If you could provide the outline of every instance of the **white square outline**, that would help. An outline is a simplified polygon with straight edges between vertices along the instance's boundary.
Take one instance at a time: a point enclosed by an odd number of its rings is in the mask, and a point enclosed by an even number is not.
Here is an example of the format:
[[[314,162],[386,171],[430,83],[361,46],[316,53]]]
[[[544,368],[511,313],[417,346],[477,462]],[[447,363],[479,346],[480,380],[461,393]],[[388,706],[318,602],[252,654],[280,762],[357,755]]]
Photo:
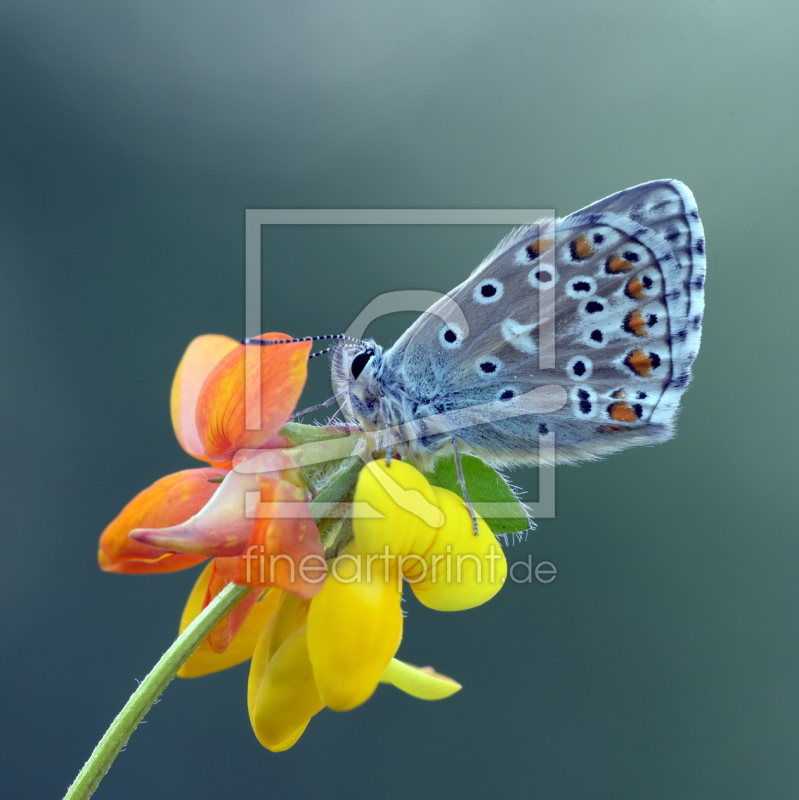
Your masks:
[[[555,218],[555,208],[503,209],[294,209],[277,208],[273,209],[245,209],[245,338],[255,337],[261,334],[261,308],[262,264],[261,229],[263,225],[499,225],[515,226],[529,224],[543,218]],[[526,503],[534,519],[555,518],[555,467],[538,466],[538,501]],[[257,386],[248,387],[247,396],[256,398],[245,409],[245,428],[257,431],[260,427],[260,380]],[[245,375],[256,374],[250,361],[257,354],[250,348],[245,349]],[[554,354],[554,341],[541,344],[540,352]],[[539,456],[543,450],[554,450],[554,444],[542,442],[539,435]],[[543,333],[554,337],[554,330],[549,329]],[[541,368],[548,368],[551,364],[545,363]]]

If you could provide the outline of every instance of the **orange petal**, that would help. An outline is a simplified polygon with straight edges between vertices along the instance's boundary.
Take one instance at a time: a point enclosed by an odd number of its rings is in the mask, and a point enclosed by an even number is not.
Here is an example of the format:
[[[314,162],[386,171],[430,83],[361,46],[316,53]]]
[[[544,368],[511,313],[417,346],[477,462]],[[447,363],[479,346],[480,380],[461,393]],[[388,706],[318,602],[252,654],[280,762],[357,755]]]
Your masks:
[[[167,526],[182,522],[198,512],[212,497],[219,485],[207,481],[225,475],[225,470],[207,467],[199,469],[186,470],[163,477],[137,495],[107,527],[101,536],[98,557],[101,568],[106,571],[124,573],[156,573],[171,572],[192,566],[202,561],[204,556],[172,552],[133,540],[128,535],[135,528],[151,526]]]
[[[254,590],[242,599],[217,625],[205,639],[215,653],[224,653],[258,601],[261,592]],[[213,560],[209,581],[202,607],[206,608],[217,595],[231,582],[237,571],[239,559],[235,558],[217,558]]]
[[[186,452],[199,459],[207,460],[196,425],[196,413],[197,401],[203,384],[214,367],[232,350],[239,344],[233,339],[226,336],[210,334],[197,337],[188,346],[179,364],[172,384],[170,405],[173,426],[177,439]]]
[[[244,551],[250,539],[255,516],[248,506],[248,496],[253,495],[256,500],[263,481],[279,482],[290,469],[296,477],[296,464],[279,450],[259,451],[241,451],[248,456],[237,463],[235,468],[226,474],[224,480],[209,502],[195,515],[178,525],[167,527],[138,528],[130,533],[131,537],[139,541],[165,550],[217,557],[227,557],[239,555]]]
[[[177,673],[181,678],[192,678],[213,673],[234,666],[251,658],[258,640],[262,632],[272,619],[282,594],[279,590],[269,590],[262,594],[256,590],[252,594],[260,597],[224,653],[214,653],[206,639]],[[214,562],[210,562],[200,575],[190,595],[181,619],[180,632],[182,633],[202,610]]]
[[[311,341],[277,345],[240,345],[226,355],[211,372],[201,389],[197,405],[196,424],[205,455],[213,462],[226,462],[232,460],[239,448],[261,448],[276,434],[289,418],[300,396],[307,377],[307,359]],[[290,337],[280,333],[269,333],[258,337],[266,339],[285,339]]]
[[[318,529],[310,513],[304,490],[286,481],[261,478],[261,502],[256,511],[258,517],[254,523],[248,547],[238,560],[239,567],[235,582],[246,585],[278,587],[303,598],[309,598],[320,592],[326,573],[325,554]]]

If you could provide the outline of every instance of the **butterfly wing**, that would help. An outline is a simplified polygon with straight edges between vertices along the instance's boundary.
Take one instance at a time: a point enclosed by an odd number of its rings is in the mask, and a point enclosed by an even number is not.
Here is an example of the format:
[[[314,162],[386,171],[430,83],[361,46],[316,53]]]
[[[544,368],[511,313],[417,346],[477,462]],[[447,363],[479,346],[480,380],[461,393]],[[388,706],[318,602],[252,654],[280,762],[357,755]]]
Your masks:
[[[701,222],[691,191],[681,182],[664,180],[632,187],[559,220],[544,220],[513,232],[503,240],[475,272],[418,320],[386,355],[387,366],[411,397],[417,418],[435,414],[449,426],[428,439],[431,447],[446,434],[455,435],[465,448],[497,466],[537,462],[540,436],[555,437],[557,464],[595,458],[637,444],[649,444],[671,438],[680,399],[691,377],[691,366],[699,347],[704,299],[705,245]],[[517,400],[538,387],[563,386],[569,399],[560,410],[544,414],[524,414],[483,422],[467,409]]]

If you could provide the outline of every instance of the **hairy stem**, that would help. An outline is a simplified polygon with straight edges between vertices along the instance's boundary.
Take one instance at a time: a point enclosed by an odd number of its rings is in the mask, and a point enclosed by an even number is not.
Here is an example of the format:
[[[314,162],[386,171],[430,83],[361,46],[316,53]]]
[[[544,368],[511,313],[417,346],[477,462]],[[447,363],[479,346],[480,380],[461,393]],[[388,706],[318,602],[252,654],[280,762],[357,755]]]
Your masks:
[[[231,583],[198,615],[161,658],[142,682],[113,721],[88,760],[65,795],[64,800],[85,800],[92,795],[115,759],[147,712],[156,701],[180,668],[195,651],[215,626],[251,591],[252,587],[235,585]]]

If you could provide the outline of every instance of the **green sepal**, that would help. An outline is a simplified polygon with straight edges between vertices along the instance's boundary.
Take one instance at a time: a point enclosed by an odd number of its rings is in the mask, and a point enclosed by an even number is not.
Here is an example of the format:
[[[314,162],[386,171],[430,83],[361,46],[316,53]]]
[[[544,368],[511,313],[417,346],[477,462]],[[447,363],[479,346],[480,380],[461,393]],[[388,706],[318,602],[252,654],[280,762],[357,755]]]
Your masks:
[[[308,425],[299,423],[287,422],[279,432],[284,436],[295,446],[310,443],[345,437],[349,435],[347,431],[335,426],[324,426]]]
[[[476,512],[481,516],[495,534],[504,534],[525,531],[531,526],[526,510],[504,478],[495,470],[474,456],[461,455],[461,463],[470,500],[475,507]],[[454,456],[439,459],[433,472],[423,473],[431,484],[450,490],[462,498],[463,494],[459,484]],[[504,504],[501,509],[490,509],[491,513],[481,513],[480,504]]]

